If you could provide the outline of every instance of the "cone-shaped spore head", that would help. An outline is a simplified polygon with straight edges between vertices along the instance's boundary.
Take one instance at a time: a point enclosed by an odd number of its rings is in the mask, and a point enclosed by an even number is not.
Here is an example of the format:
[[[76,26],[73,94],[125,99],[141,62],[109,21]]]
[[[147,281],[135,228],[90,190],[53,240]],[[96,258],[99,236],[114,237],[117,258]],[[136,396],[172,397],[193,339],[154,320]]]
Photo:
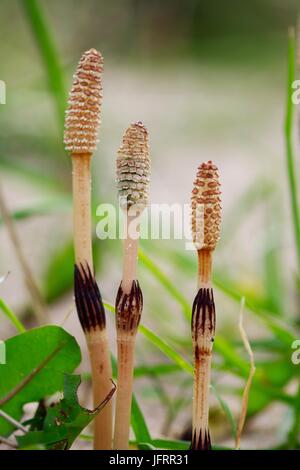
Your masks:
[[[211,160],[206,163],[202,163],[198,168],[191,198],[191,216],[192,236],[196,249],[203,249],[214,250],[220,237],[221,213],[221,205],[219,176],[217,168]]]
[[[80,60],[74,76],[73,83],[70,93],[68,103],[68,108],[66,112],[64,140],[66,150],[72,154],[91,154],[95,151],[98,140],[98,131],[100,123],[100,116],[102,97],[102,82],[101,78],[103,70],[103,59],[101,54],[95,49],[91,49],[83,54]]]
[[[120,204],[122,208],[129,209],[133,206],[142,210],[148,204],[149,200],[150,166],[148,132],[145,126],[140,121],[130,125],[123,137],[122,143],[118,151],[117,161],[116,176],[117,184],[119,195]]]

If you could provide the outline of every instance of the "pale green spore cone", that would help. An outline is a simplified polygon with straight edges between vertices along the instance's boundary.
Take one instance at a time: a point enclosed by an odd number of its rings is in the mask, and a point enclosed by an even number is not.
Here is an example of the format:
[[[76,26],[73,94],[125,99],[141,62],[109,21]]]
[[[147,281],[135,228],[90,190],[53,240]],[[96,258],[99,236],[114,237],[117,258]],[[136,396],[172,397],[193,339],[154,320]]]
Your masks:
[[[147,129],[140,121],[131,125],[125,132],[121,146],[119,150],[116,165],[116,178],[119,195],[120,204],[122,208],[128,209],[135,206],[141,210],[148,205],[149,199],[150,167],[149,146]]]

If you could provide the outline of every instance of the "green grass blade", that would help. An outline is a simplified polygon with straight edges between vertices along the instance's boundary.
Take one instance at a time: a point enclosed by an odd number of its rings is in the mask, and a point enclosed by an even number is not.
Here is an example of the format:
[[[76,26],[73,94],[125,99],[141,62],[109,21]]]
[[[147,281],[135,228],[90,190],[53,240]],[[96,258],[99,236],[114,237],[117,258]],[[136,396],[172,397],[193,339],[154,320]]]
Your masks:
[[[163,352],[166,357],[167,357],[176,364],[189,374],[193,374],[193,366],[186,360],[173,348],[163,339],[151,330],[143,325],[140,325],[139,329],[142,334],[154,345]]]
[[[23,325],[14,313],[7,305],[4,301],[4,300],[0,298],[0,308],[5,315],[17,330],[20,333],[22,333],[26,331],[25,327]]]
[[[181,306],[184,314],[186,318],[190,321],[191,315],[191,306],[188,301],[174,285],[169,279],[155,263],[145,254],[141,248],[139,250],[139,260],[144,267],[153,274],[153,275],[160,283],[171,295]]]
[[[249,370],[249,366],[248,362],[239,356],[228,342],[223,337],[217,336],[214,347],[217,352],[222,355],[226,363],[226,371],[228,371],[228,366],[231,366],[231,371],[244,378],[248,377]],[[193,366],[187,361],[173,348],[164,340],[162,339],[155,333],[143,325],[140,325],[140,332],[156,347],[167,357],[190,375],[193,375]],[[252,388],[257,389],[263,394],[275,400],[281,401],[290,405],[293,405],[294,401],[294,397],[282,391],[276,387],[270,386],[264,382],[264,371],[257,366],[256,375],[253,381]],[[114,313],[115,311],[114,307],[108,302],[104,302],[104,306],[110,311]]]
[[[156,448],[166,450],[188,450],[190,446],[190,442],[181,440],[177,440],[159,439],[155,439],[151,441],[151,444]]]
[[[279,339],[289,347],[291,343],[295,338],[293,332],[282,321],[275,319],[272,315],[265,311],[257,304],[242,293],[236,284],[216,274],[213,278],[214,285],[220,290],[233,300],[240,303],[240,299],[244,296],[246,297],[245,307],[258,316]],[[191,309],[187,300],[177,289],[172,283],[161,271],[152,260],[141,251],[140,249],[139,258],[146,268],[160,281],[169,293],[179,302],[183,309],[186,318],[190,321],[191,313]],[[183,258],[190,264],[189,258],[185,257]],[[182,265],[183,259],[182,257],[180,262]]]
[[[293,332],[284,322],[279,319],[273,317],[270,313],[258,308],[253,302],[246,297],[245,302],[245,308],[253,313],[260,318],[277,337],[279,339],[289,348],[295,337]],[[240,299],[243,297],[243,293],[239,291],[238,286],[231,282],[227,282],[227,281],[218,276],[214,276],[214,285],[229,297],[233,300],[240,303]]]
[[[297,182],[295,170],[295,161],[293,143],[294,106],[292,100],[293,90],[292,86],[296,76],[296,43],[294,30],[291,29],[289,34],[288,53],[288,68],[287,91],[287,98],[285,124],[285,142],[286,148],[287,170],[290,195],[291,206],[294,229],[294,233],[295,239],[298,264],[298,271],[300,274],[300,222],[298,202],[298,195]]]
[[[231,431],[233,438],[236,438],[237,428],[236,422],[232,413],[226,401],[222,398],[217,389],[215,386],[211,385],[211,388],[216,397],[230,424],[231,430]]]
[[[149,365],[141,365],[136,367],[134,373],[134,375],[136,378],[148,376],[150,377],[155,376],[155,377],[159,376],[163,376],[176,373],[182,369],[176,364],[169,364],[164,363],[160,364],[154,364],[153,366]]]
[[[134,394],[132,399],[131,422],[131,426],[135,436],[136,440],[140,442],[150,442],[151,440],[151,436],[144,417],[136,398]]]
[[[36,166],[30,168],[26,162],[17,160],[10,157],[12,156],[7,157],[0,153],[0,163],[1,173],[5,172],[9,174],[19,178],[23,181],[40,189],[47,190],[52,193],[54,190],[56,194],[59,193],[66,193],[65,188],[61,183],[58,178],[45,172],[44,167],[42,170]]]
[[[49,199],[40,202],[40,203],[10,212],[10,217],[13,219],[18,221],[27,219],[38,216],[42,216],[50,214],[55,213],[65,212],[70,209],[71,205],[71,199],[67,196],[49,198]],[[0,216],[0,218],[0,225],[4,222]]]
[[[40,4],[37,0],[21,0],[28,19],[29,24],[33,33],[34,38],[40,51],[48,81],[48,86],[55,100],[55,102],[57,117],[60,130],[62,130],[64,125],[64,118],[66,102],[66,94],[63,74],[54,42],[52,34],[48,25]]]

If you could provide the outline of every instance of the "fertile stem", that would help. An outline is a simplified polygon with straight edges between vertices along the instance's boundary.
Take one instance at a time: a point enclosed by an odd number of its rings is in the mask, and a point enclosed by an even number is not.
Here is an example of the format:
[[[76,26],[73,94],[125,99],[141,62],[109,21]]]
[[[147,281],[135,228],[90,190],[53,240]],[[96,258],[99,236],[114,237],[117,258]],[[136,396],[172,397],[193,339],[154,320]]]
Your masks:
[[[102,95],[102,88],[101,77],[103,69],[103,60],[101,55],[96,49],[92,49],[83,54],[78,65],[74,78],[68,102],[69,106],[66,115],[64,142],[72,157],[73,175],[73,210],[75,263],[74,282],[75,300],[79,319],[85,334],[90,356],[92,375],[93,395],[95,409],[111,393],[111,380],[112,374],[109,347],[106,330],[105,313],[99,289],[95,279],[92,252],[91,219],[91,159],[96,147],[98,130],[100,122],[100,115]],[[112,445],[112,404],[110,400],[94,420],[94,448],[98,450],[110,450]]]
[[[219,238],[220,230],[221,213],[219,184],[217,167],[210,161],[199,166],[193,188],[191,205],[192,213],[192,232],[193,240],[198,252],[198,292],[193,303],[192,316],[192,333],[194,360],[194,389],[192,441],[191,448],[195,450],[211,450],[211,444],[209,428],[209,394],[212,353],[212,346],[214,339],[216,318],[213,292],[211,280],[212,272],[212,254]]]
[[[137,264],[140,217],[142,212],[148,201],[150,162],[149,158],[148,135],[147,130],[140,121],[131,125],[125,133],[122,144],[118,152],[117,165],[117,180],[121,207],[125,210],[125,231],[122,281],[119,288],[116,300],[116,316],[118,363],[118,379],[114,439],[114,449],[121,450],[128,450],[131,410],[134,363],[135,341],[143,306],[143,297],[137,279]]]

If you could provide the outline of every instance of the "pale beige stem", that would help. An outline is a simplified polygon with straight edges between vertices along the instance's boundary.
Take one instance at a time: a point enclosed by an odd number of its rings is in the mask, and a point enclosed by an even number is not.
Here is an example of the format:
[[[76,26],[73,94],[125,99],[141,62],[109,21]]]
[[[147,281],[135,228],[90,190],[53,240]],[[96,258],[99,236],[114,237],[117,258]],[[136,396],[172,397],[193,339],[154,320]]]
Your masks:
[[[132,282],[137,279],[137,267],[138,249],[139,241],[140,219],[140,212],[135,215],[131,215],[126,211],[125,229],[123,248],[123,267],[122,284],[122,288],[124,293],[129,294],[132,286]]]
[[[106,329],[102,330],[98,329],[98,330],[87,333],[87,340],[90,356],[92,372],[93,393],[94,407],[96,408],[107,396],[111,392],[112,384],[111,380],[112,376],[112,371],[107,336]],[[110,400],[96,417],[94,421],[94,450],[109,450],[112,446],[112,400]]]
[[[74,236],[75,261],[80,270],[81,263],[85,268],[87,264],[93,273],[92,241],[91,234],[91,154],[74,154],[72,157],[72,163],[73,169],[72,173],[73,181],[73,214]]]
[[[193,412],[193,430],[196,432],[197,440],[201,429],[203,433],[203,431],[208,430],[209,424],[209,392],[210,382],[211,360],[211,354],[202,355],[200,353],[200,357],[195,357],[194,382],[194,389]]]
[[[200,249],[202,250],[198,250],[198,288],[211,288],[212,286],[211,282],[212,270],[212,250],[206,249]]]
[[[134,363],[135,335],[125,334],[118,336],[118,381],[117,390],[116,411],[115,420],[114,443],[113,448],[116,450],[127,450],[129,441],[130,425],[133,381]]]
[[[125,331],[119,327],[117,322],[118,365],[118,378],[114,438],[114,449],[120,450],[124,450],[128,449],[130,426],[134,364],[135,341],[138,322],[132,326],[126,325]],[[137,267],[138,249],[140,225],[140,211],[130,214],[130,210],[126,212],[125,229],[123,251],[124,249],[123,264],[123,271],[121,287],[123,295],[128,296],[131,292],[133,281],[137,280]],[[122,311],[117,311],[117,315],[121,316],[126,312]],[[137,312],[131,311],[129,316],[136,315]],[[133,318],[128,317],[129,321]],[[140,312],[138,314],[140,318]]]
[[[212,337],[214,333],[214,321],[212,312],[208,312],[211,308],[207,300],[202,300],[198,307],[201,310],[198,324],[195,320],[193,335],[194,361],[194,390],[193,413],[193,440],[196,444],[196,448],[200,448],[197,444],[200,440],[203,448],[209,448],[204,443],[207,435],[209,439],[209,394],[211,371],[212,347]],[[208,249],[198,250],[198,288],[203,290],[203,297],[208,290],[211,292],[212,284],[211,280],[212,272],[212,250]]]
[[[92,274],[94,273],[92,250],[91,223],[91,154],[79,154],[77,155],[72,155],[73,175],[73,212],[74,234],[75,261],[78,268],[84,273],[81,267],[82,265],[85,271],[88,266]],[[112,373],[109,347],[106,329],[97,328],[96,330],[85,331],[91,362],[94,405],[96,407],[104,400],[111,390],[111,383]],[[94,422],[94,449],[99,450],[110,450],[112,445],[112,404],[110,400],[96,418]]]

